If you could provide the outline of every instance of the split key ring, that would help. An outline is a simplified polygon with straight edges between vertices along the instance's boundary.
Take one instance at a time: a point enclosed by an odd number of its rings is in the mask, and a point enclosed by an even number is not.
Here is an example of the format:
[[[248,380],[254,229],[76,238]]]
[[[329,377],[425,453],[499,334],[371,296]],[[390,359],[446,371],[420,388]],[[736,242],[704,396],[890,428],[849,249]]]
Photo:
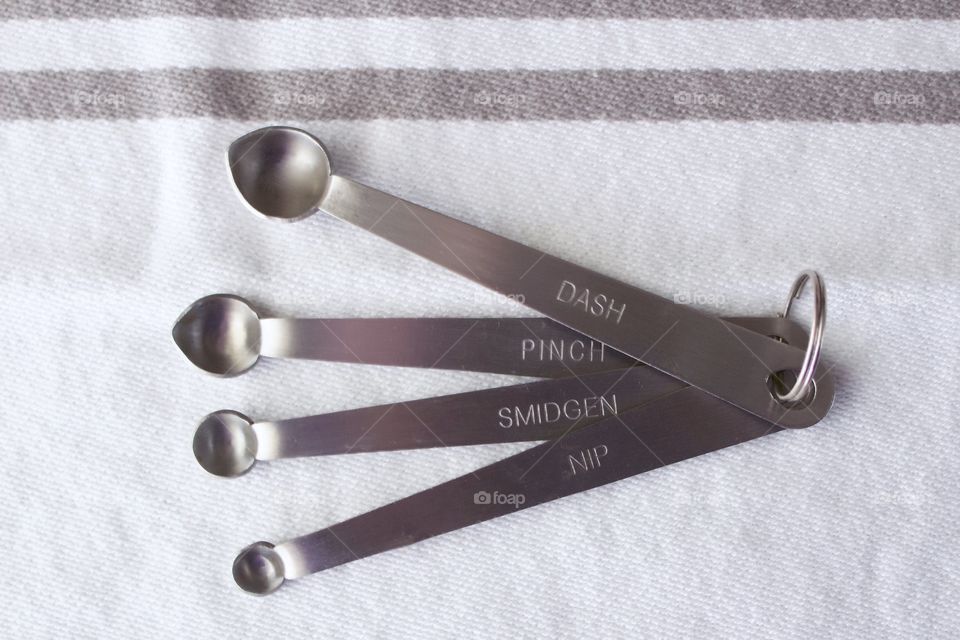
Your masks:
[[[778,401],[785,405],[791,405],[799,403],[808,397],[821,354],[822,341],[826,318],[826,293],[822,277],[815,270],[804,270],[793,283],[786,305],[780,316],[785,318],[789,316],[793,303],[801,294],[808,282],[813,281],[814,299],[814,307],[810,333],[806,351],[794,385],[785,393],[775,390],[773,392]]]

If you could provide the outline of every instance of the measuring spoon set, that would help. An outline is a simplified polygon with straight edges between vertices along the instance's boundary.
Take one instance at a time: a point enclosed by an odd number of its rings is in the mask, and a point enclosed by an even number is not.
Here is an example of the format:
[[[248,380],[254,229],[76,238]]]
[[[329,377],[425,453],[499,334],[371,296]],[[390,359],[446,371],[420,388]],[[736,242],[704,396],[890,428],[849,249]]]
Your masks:
[[[717,318],[335,174],[322,142],[303,130],[274,125],[236,139],[227,152],[228,169],[237,192],[250,210],[267,218],[294,221],[321,211],[375,234],[545,315],[541,318],[264,318],[244,299],[223,293],[199,299],[182,314],[172,330],[175,342],[194,365],[216,376],[240,375],[265,357],[501,373],[541,378],[522,384],[276,421],[255,421],[234,410],[219,410],[203,418],[194,437],[194,453],[202,468],[220,477],[240,476],[259,462],[295,457],[512,442],[541,442],[536,446],[477,470],[329,527],[281,543],[256,542],[242,550],[233,564],[234,579],[244,591],[265,595],[294,579],[778,431],[811,426],[827,415],[834,397],[834,376],[818,367],[826,314],[825,286],[816,271],[804,271],[793,284],[783,313],[767,318]],[[814,315],[809,334],[788,319],[792,303],[810,282],[814,293]]]

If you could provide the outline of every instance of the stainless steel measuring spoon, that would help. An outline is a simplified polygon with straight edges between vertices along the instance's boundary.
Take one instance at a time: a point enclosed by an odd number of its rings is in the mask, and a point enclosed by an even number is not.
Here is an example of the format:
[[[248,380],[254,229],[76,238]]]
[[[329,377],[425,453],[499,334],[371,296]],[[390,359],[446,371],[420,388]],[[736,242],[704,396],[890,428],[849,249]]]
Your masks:
[[[260,318],[250,303],[239,297],[227,294],[216,294],[196,300],[176,321],[173,331],[174,341],[192,363],[207,372],[223,376],[237,375],[250,369],[260,357],[305,359],[379,365],[475,371],[549,378],[624,368],[637,361],[547,318],[364,318],[328,319]]]
[[[220,410],[203,418],[194,436],[193,451],[202,468],[215,475],[234,478],[247,472],[259,460],[407,449],[549,440],[682,388],[687,385],[652,368],[643,365],[616,370],[374,406],[279,421],[254,422],[238,411]],[[731,319],[792,343],[802,343],[807,338],[801,328],[785,318]]]
[[[305,131],[287,127],[269,127],[248,133],[229,145],[227,165],[238,193],[253,211],[269,218],[294,221],[320,210],[371,232],[497,292],[505,294],[563,324],[772,423],[787,427],[806,427],[818,422],[828,411],[833,399],[820,379],[812,378],[814,368],[802,349],[779,342],[637,288],[332,173],[329,157],[321,142]],[[798,372],[798,383],[789,392],[771,391],[777,373]],[[816,277],[815,290],[820,300],[823,285]]]
[[[192,363],[207,372],[222,376],[235,376],[248,370],[261,358],[292,358],[379,365],[472,371],[551,378],[619,369],[636,364],[636,360],[547,318],[296,318],[262,318],[248,301],[232,294],[214,294],[195,301],[177,319],[172,332],[175,343]],[[769,318],[736,318],[728,321],[769,336]]]
[[[255,423],[239,412],[228,410],[215,411],[202,420],[194,436],[193,451],[201,466],[214,475],[233,477],[246,473],[257,461],[287,458],[408,449],[544,440],[555,438],[574,427],[588,424],[638,405],[686,385],[649,367],[640,366],[562,379],[556,379],[361,408],[301,418]]]

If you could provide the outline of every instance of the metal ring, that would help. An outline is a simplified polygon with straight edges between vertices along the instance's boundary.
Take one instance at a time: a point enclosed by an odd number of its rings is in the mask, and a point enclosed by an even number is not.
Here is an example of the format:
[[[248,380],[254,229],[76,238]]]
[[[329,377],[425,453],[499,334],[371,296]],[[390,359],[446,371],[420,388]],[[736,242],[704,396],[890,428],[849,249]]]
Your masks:
[[[785,318],[789,316],[793,302],[798,299],[807,283],[812,279],[814,286],[814,310],[809,340],[802,364],[795,383],[789,391],[783,394],[775,391],[775,396],[781,403],[788,404],[797,403],[806,397],[813,380],[819,361],[826,318],[826,293],[823,279],[815,270],[805,270],[797,278],[793,284],[785,307],[781,317]]]

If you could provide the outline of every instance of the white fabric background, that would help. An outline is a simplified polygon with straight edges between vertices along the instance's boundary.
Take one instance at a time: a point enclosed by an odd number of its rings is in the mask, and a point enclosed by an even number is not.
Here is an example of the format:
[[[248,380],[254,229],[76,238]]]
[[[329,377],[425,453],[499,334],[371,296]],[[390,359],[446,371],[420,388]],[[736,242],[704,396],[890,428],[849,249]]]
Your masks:
[[[173,320],[195,298],[214,292],[237,292],[277,314],[309,316],[521,315],[524,310],[356,229],[321,217],[290,225],[266,223],[245,212],[230,190],[222,156],[230,140],[262,123],[185,120],[0,122],[0,265],[3,461],[0,465],[0,534],[5,543],[0,624],[6,637],[609,637],[951,637],[960,625],[958,363],[960,128],[953,126],[683,122],[293,122],[321,136],[343,174],[667,296],[683,293],[717,299],[712,313],[775,314],[798,270],[817,267],[827,278],[830,311],[824,354],[837,375],[838,397],[830,417],[812,429],[780,434],[289,583],[271,597],[254,599],[235,588],[229,570],[237,550],[256,539],[281,540],[334,523],[523,449],[520,445],[355,455],[264,464],[236,481],[210,477],[194,462],[189,445],[198,419],[214,409],[235,408],[257,419],[282,418],[512,383],[507,377],[317,363],[265,362],[236,380],[209,378],[188,364],[169,338]]]

